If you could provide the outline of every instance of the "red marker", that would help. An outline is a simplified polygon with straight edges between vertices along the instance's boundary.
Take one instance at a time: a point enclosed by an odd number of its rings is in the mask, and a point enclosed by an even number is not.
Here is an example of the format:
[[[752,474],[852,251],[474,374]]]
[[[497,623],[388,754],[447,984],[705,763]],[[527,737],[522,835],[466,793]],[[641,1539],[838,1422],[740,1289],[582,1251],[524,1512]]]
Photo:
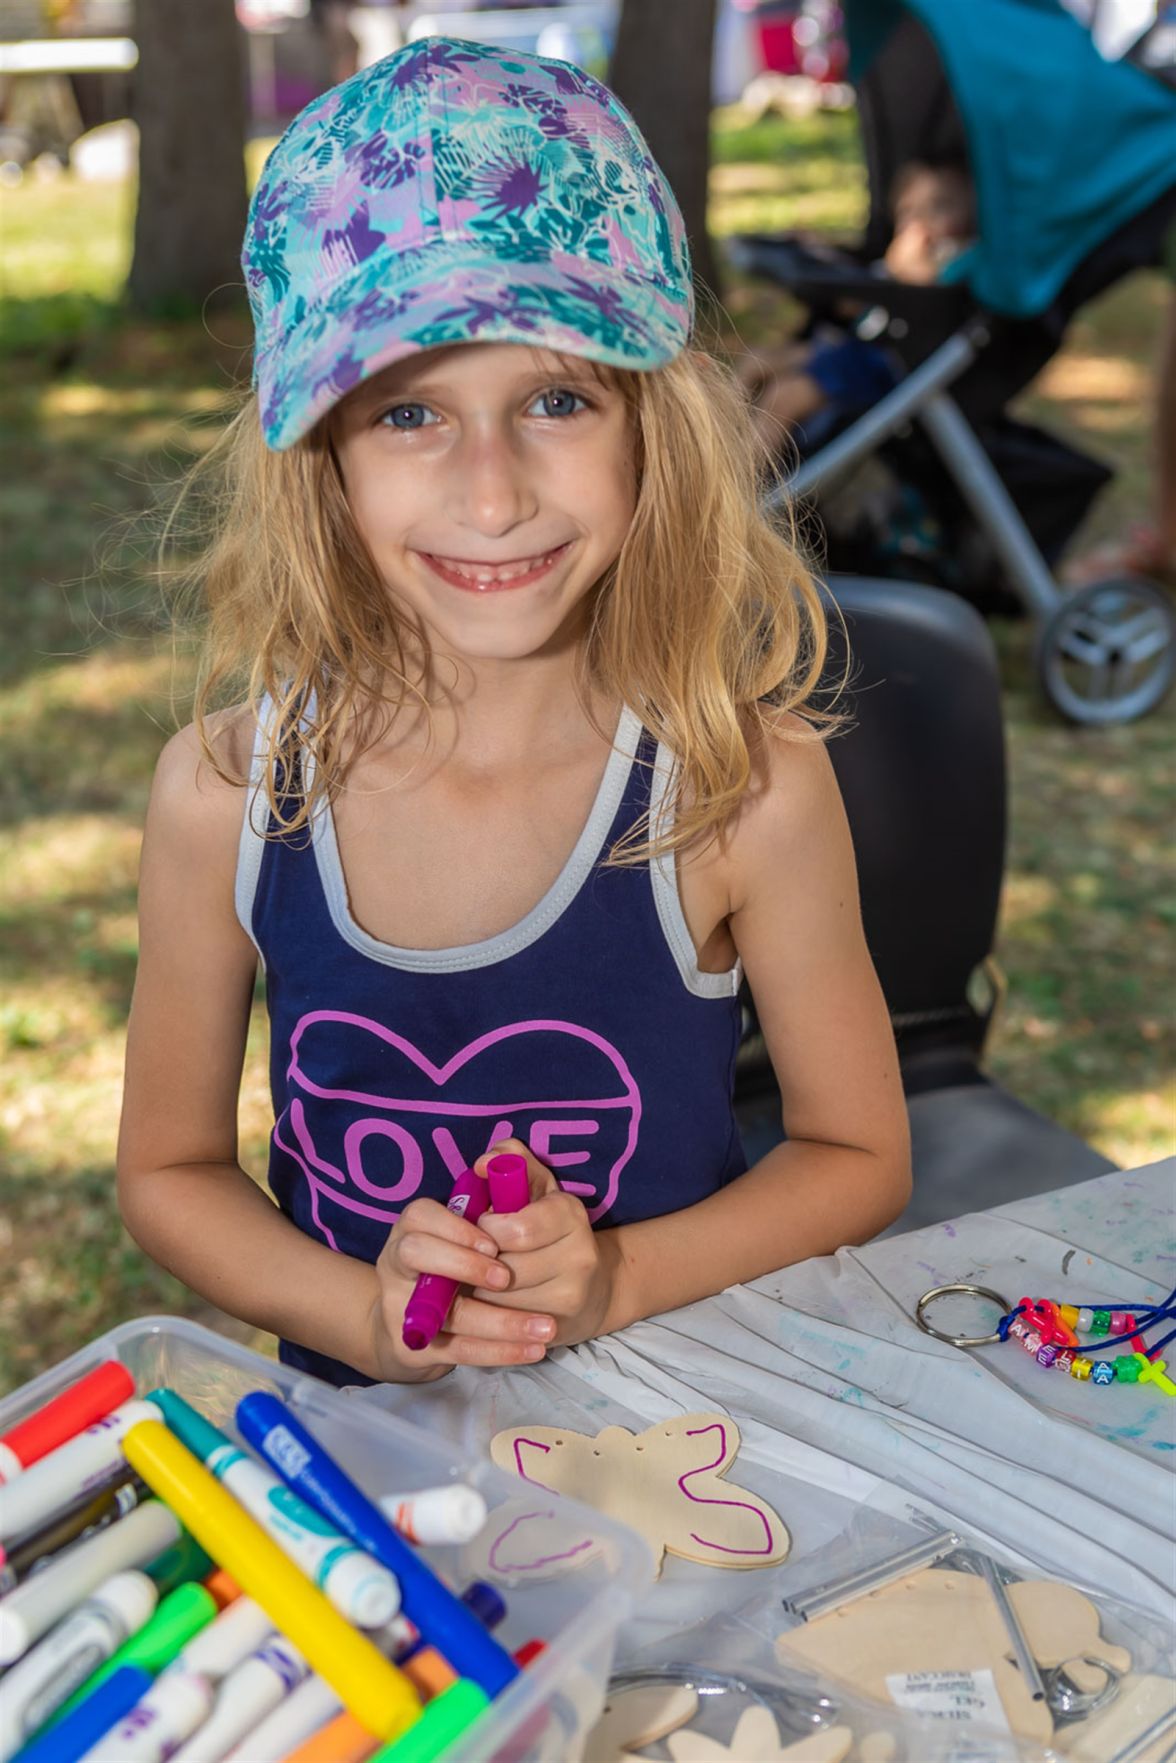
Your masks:
[[[6,1433],[0,1440],[0,1484],[12,1481],[27,1468],[109,1413],[134,1394],[134,1380],[125,1366],[116,1361],[108,1361],[97,1367]]]

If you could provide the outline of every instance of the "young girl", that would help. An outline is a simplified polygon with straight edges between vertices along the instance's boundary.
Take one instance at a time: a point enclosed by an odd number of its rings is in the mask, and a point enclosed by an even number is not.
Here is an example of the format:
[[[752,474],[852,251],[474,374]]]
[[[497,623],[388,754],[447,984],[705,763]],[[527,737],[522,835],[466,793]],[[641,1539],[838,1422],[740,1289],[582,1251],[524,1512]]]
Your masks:
[[[194,725],[168,743],[153,788],[142,864],[140,965],[131,1020],[118,1186],[127,1226],[153,1256],[224,1309],[281,1335],[284,1359],[337,1381],[431,1379],[453,1364],[519,1364],[876,1232],[899,1212],[909,1191],[905,1114],[888,1020],[862,936],[845,819],[810,702],[825,654],[820,602],[794,551],[757,512],[759,458],[740,393],[690,345],[691,281],[680,213],[633,123],[605,89],[567,64],[427,39],[358,74],[302,112],[271,156],[252,206],[244,262],[257,328],[255,389],[219,447],[228,475],[202,577],[211,612],[210,655]],[[730,1103],[746,973],[781,1088],[788,1141],[747,1170]],[[258,959],[271,1015],[272,1204],[238,1164],[234,1113]],[[526,1151],[533,1199],[521,1213],[469,1222],[444,1209],[456,1174],[499,1146]],[[453,1277],[463,1289],[434,1345],[413,1354],[400,1334],[406,1300],[422,1271]]]

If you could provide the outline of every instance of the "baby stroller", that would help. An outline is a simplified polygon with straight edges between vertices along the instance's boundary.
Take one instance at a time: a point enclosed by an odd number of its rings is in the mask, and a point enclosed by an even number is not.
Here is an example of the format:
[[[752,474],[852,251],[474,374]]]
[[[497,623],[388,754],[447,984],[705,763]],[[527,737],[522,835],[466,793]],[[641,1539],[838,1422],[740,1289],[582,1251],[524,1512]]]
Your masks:
[[[871,409],[812,442],[798,469],[768,493],[772,503],[812,496],[826,528],[831,569],[928,580],[982,602],[993,576],[1037,622],[1037,665],[1045,692],[1058,711],[1079,724],[1112,724],[1144,715],[1163,699],[1176,670],[1176,620],[1165,594],[1145,579],[1124,576],[1063,592],[1050,567],[1110,473],[1097,462],[1007,415],[1005,407],[1052,356],[1075,310],[1131,271],[1159,261],[1168,227],[1176,225],[1176,93],[1133,65],[1103,61],[1086,32],[1057,0],[844,0],[851,75],[858,93],[871,198],[870,222],[858,251],[822,253],[791,237],[744,235],[730,241],[736,266],[785,285],[819,321],[837,323],[890,352],[899,380]],[[910,161],[954,158],[969,164],[980,235],[930,287],[890,280],[873,269],[891,234],[888,195],[897,169]],[[899,494],[838,531],[825,515],[834,491],[867,460]],[[913,504],[917,512],[895,539],[890,517]]]

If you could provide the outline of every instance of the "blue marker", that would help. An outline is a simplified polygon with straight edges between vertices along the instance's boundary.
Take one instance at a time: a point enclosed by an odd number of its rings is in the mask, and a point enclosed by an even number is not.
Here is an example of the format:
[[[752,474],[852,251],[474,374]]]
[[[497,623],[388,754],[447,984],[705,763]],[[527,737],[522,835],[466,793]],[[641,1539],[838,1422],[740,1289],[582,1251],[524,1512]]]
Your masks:
[[[21,1750],[13,1763],[75,1763],[127,1715],[153,1686],[152,1674],[138,1666],[120,1666],[67,1715]]]
[[[361,1549],[383,1563],[395,1576],[400,1585],[403,1613],[420,1631],[427,1644],[436,1648],[460,1677],[472,1680],[492,1699],[519,1675],[519,1668],[473,1612],[454,1595],[389,1524],[289,1408],[273,1396],[260,1390],[243,1397],[236,1409],[236,1423],[243,1438],[264,1456],[290,1486]]]

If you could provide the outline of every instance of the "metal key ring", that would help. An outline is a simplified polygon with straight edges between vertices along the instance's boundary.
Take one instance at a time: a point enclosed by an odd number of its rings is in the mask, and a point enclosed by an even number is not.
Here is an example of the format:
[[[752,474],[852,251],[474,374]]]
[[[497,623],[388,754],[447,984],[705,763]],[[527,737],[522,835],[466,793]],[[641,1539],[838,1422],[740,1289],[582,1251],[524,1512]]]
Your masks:
[[[1047,1704],[1058,1722],[1073,1721],[1088,1718],[1100,1711],[1118,1696],[1124,1673],[1107,1661],[1094,1653],[1073,1656],[1102,1670],[1107,1680],[1101,1689],[1091,1692],[1081,1692],[1068,1675],[1067,1667],[1072,1661],[1068,1659],[1044,1674]]]
[[[925,1312],[929,1304],[947,1295],[960,1294],[986,1299],[997,1306],[1002,1317],[1008,1314],[1011,1307],[1005,1298],[991,1289],[968,1283],[955,1283],[938,1286],[925,1293],[917,1302],[915,1320],[920,1329],[937,1339],[958,1348],[973,1348],[998,1342],[1003,1338],[998,1332],[979,1337],[953,1336],[937,1329],[926,1318]]]

